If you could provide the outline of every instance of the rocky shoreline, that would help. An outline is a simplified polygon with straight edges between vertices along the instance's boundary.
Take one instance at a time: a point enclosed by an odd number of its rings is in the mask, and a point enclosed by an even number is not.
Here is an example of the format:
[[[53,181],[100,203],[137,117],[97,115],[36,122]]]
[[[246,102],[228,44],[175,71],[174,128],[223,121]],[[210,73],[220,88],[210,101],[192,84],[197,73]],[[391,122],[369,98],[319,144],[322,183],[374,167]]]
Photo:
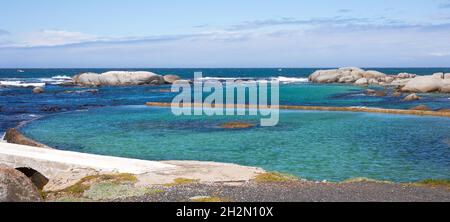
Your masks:
[[[0,201],[9,201],[88,202],[117,201],[138,202],[252,202],[267,201],[271,202],[286,201],[300,202],[335,201],[400,201],[404,202],[443,201],[450,201],[450,185],[449,181],[432,180],[414,183],[393,183],[360,178],[337,183],[323,181],[319,182],[310,181],[284,174],[267,172],[260,168],[240,166],[235,164],[189,161],[164,161],[160,163],[178,166],[174,170],[158,171],[137,175],[111,172],[111,174],[100,173],[94,169],[73,169],[54,178],[48,178],[45,188],[38,189],[34,179],[35,175],[42,176],[36,172],[25,176],[19,171],[0,164],[0,184],[3,188]]]
[[[409,73],[400,73],[397,75],[390,75],[376,71],[370,70],[367,71],[356,67],[344,67],[344,68],[325,70],[318,70],[309,76],[309,80],[314,83],[335,83],[352,84],[360,86],[366,86],[373,85],[387,87],[392,87],[401,92],[420,93],[430,93],[434,92],[445,93],[450,93],[450,73],[435,73],[431,75],[421,76]]]

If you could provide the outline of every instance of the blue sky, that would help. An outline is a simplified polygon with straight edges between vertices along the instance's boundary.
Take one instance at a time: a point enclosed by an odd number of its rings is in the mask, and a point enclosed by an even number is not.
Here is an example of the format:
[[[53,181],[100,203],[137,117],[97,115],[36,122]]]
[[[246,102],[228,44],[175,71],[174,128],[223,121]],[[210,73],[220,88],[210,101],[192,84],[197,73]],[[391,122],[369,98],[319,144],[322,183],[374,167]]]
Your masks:
[[[193,0],[189,1],[109,0],[42,0],[38,1],[20,0],[0,0],[0,67],[279,67],[325,67],[340,66],[385,67],[450,66],[450,0],[371,0],[361,1],[353,0],[277,1],[255,0],[237,1],[233,0],[221,1]]]

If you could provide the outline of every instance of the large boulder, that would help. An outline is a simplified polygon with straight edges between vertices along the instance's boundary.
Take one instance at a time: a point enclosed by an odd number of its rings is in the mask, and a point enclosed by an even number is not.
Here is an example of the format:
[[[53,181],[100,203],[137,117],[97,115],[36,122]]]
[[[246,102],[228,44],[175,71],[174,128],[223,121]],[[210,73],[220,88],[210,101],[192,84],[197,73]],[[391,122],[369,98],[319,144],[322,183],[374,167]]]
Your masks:
[[[441,88],[443,83],[443,79],[440,78],[440,76],[432,75],[430,76],[420,76],[412,79],[408,81],[404,87],[403,86],[402,91],[409,92],[423,92],[421,93],[434,92],[439,91]]]
[[[445,75],[444,73],[444,79],[450,79],[450,73],[446,73]]]
[[[310,81],[317,83],[332,83],[336,82],[342,77],[342,73],[339,70],[335,69],[333,70],[319,70],[313,73],[310,77]]]
[[[164,79],[162,76],[149,72],[140,71],[136,72],[120,71],[111,71],[100,74],[92,73],[85,73],[75,76],[73,79],[76,84],[87,86],[117,86],[138,85],[151,84],[156,85],[160,85],[165,83]]]
[[[368,85],[369,83],[367,79],[366,78],[362,78],[358,80],[355,82],[355,85],[364,86]]]
[[[16,129],[14,128],[10,128],[12,129],[7,129],[4,139],[9,143],[17,144],[22,145],[37,147],[44,148],[49,148],[49,147],[45,145],[35,141],[26,137]]]
[[[450,78],[448,79],[446,79],[442,80],[442,84],[440,90],[440,92],[445,93],[450,93]]]
[[[367,71],[363,73],[363,77],[367,79],[378,79],[376,80],[380,79],[385,78],[387,75],[383,73],[376,71],[371,70]]]
[[[32,182],[26,175],[19,171],[8,167],[4,165],[0,165],[0,202],[39,202],[43,200],[40,193],[36,187]]]
[[[175,75],[166,75],[163,77],[166,84],[172,84],[177,81],[182,79],[179,76]]]
[[[400,79],[407,79],[414,78],[418,75],[415,74],[407,73],[399,73],[396,77]]]

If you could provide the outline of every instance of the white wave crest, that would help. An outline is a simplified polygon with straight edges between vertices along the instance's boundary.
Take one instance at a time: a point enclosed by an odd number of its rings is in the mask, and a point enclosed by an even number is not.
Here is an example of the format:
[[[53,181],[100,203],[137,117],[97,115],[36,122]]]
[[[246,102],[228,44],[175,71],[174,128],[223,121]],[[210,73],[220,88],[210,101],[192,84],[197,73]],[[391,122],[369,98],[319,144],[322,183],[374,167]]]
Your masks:
[[[28,83],[20,81],[0,81],[0,86],[11,87],[43,87],[47,84],[45,83]]]

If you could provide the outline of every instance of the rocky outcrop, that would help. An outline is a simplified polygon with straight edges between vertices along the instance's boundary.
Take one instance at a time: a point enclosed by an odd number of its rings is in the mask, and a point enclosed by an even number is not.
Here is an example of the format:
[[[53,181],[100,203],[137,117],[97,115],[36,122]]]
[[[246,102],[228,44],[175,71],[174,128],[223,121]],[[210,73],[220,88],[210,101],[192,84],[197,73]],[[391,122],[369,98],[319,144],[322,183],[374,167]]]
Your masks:
[[[37,87],[33,88],[32,92],[35,94],[39,94],[44,93],[45,89],[44,91],[44,88],[40,87]]]
[[[443,82],[442,84],[443,79],[439,77],[441,76],[439,75],[433,75],[429,76],[421,76],[414,78],[407,82],[405,86],[402,89],[402,91],[407,92],[419,92],[424,93],[431,92],[435,92],[439,91],[442,86]]]
[[[154,85],[160,85],[165,83],[164,78],[161,76],[151,72],[145,72],[141,71],[137,72],[117,71],[111,71],[100,74],[94,73],[85,73],[74,76],[73,80],[75,84],[85,86],[119,86],[142,85],[147,85],[145,84]]]
[[[49,148],[49,147],[45,145],[30,139],[26,137],[17,130],[18,129],[11,128],[6,131],[4,139],[9,143],[17,144],[22,145],[37,147],[44,148]]]
[[[181,78],[179,76],[175,75],[166,75],[163,77],[166,84],[172,84],[177,81],[181,80]]]
[[[417,94],[413,93],[414,94],[411,94],[405,97],[404,100],[405,101],[412,101],[419,100],[420,98]]]
[[[432,75],[424,76],[417,76],[416,74],[406,73],[400,73],[397,75],[389,75],[376,71],[371,71],[373,70],[366,71],[362,69],[353,67],[346,67],[348,68],[343,68],[328,70],[319,70],[310,75],[309,80],[315,83],[341,83],[352,84],[360,86],[376,85],[383,86],[399,87],[401,92],[425,93],[432,92],[450,93],[450,73],[436,73]]]
[[[4,165],[0,165],[0,202],[39,202],[43,200],[40,193],[29,178],[24,174],[17,170],[8,167]]]

